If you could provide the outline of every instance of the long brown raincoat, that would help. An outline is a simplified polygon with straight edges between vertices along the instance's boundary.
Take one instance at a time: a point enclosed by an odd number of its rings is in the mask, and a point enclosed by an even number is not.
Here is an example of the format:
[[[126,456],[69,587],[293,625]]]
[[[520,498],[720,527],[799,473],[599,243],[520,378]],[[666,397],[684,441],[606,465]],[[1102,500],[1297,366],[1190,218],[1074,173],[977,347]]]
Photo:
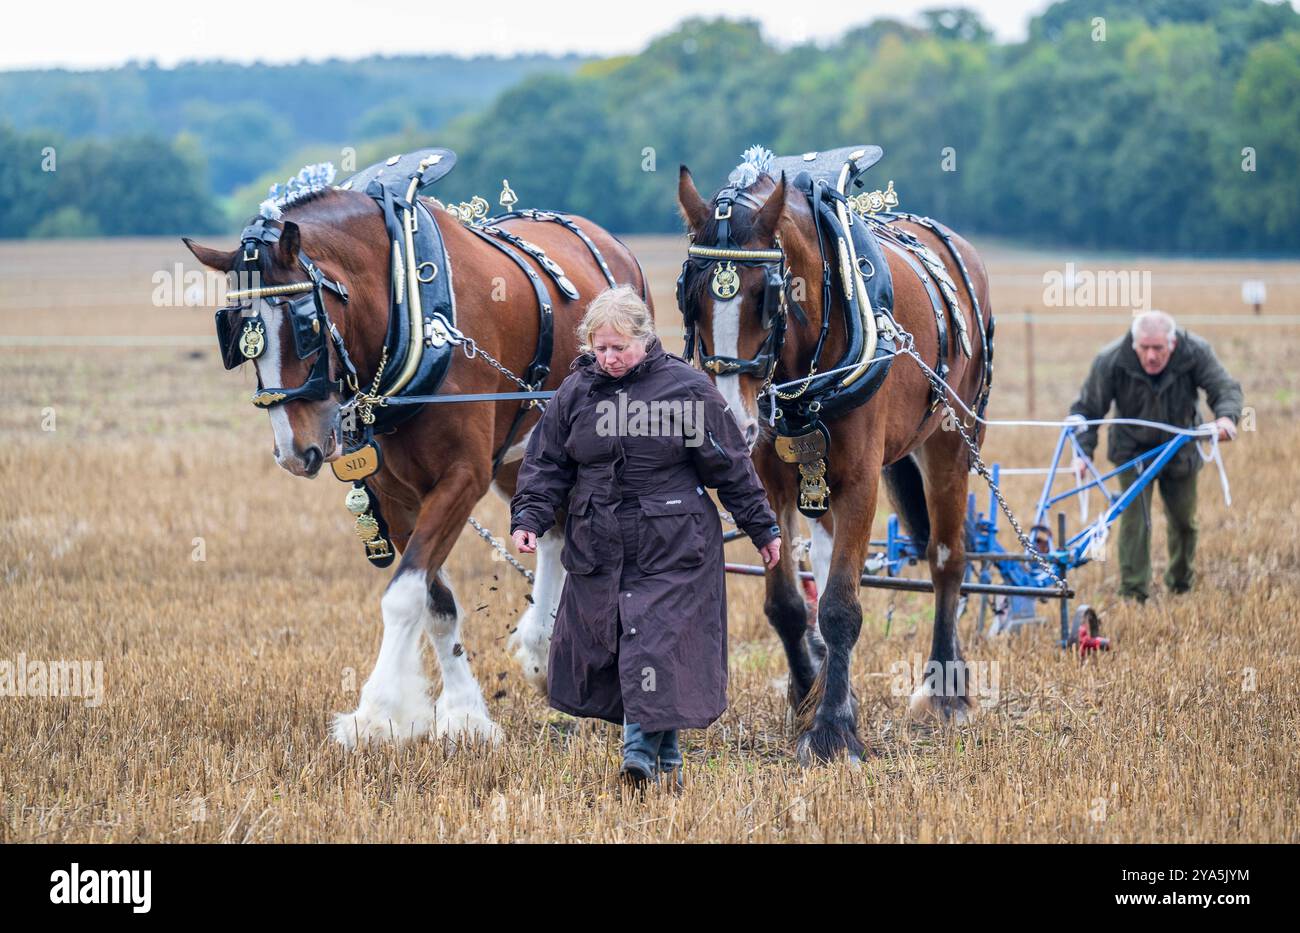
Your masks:
[[[704,489],[710,486],[758,549],[780,534],[736,422],[711,380],[651,337],[645,358],[617,379],[606,374],[591,355],[579,356],[531,435],[512,504],[511,532],[521,528],[543,535],[554,526],[558,512],[567,511],[561,561],[567,572],[550,648],[548,682],[550,705],[569,714],[638,723],[646,731],[706,727],[726,709],[726,604],[722,530],[717,511]],[[636,565],[624,566],[624,530],[635,528],[636,540],[626,546]]]

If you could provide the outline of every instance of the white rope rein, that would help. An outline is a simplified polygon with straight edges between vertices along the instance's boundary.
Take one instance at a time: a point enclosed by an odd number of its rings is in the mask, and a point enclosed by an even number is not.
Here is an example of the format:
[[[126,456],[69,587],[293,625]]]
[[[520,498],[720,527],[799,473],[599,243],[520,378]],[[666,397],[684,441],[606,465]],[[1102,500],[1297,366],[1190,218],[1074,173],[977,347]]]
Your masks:
[[[986,419],[977,414],[963,401],[955,390],[919,357],[910,334],[904,334],[905,340],[892,352],[893,357],[907,355],[932,378],[943,386],[952,401],[971,419],[987,427],[1049,427],[1053,428],[1113,425],[1127,425],[1156,429],[1170,434],[1189,436],[1197,439],[1196,448],[1204,463],[1214,463],[1218,471],[1226,506],[1231,506],[1231,490],[1222,459],[1217,427],[1211,422],[1194,428],[1181,428],[1168,424],[1141,419],[1123,418],[1084,419],[1077,416],[1058,421],[1042,420]],[[808,382],[809,376],[767,386],[773,417],[776,410],[776,392]],[[826,376],[858,369],[856,364],[825,371],[817,375]],[[1002,474],[1028,473],[1030,470],[1000,470]],[[1204,447],[1205,440],[1209,440],[1209,452]]]

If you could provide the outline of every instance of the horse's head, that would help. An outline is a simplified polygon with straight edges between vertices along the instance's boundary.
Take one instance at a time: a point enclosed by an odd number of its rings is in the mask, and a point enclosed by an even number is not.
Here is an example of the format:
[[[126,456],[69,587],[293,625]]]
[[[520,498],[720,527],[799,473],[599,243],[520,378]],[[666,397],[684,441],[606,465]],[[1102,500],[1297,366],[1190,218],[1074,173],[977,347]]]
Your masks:
[[[329,240],[338,238],[330,223],[338,219],[330,211],[308,210],[305,202],[294,209],[295,219],[272,220],[257,218],[242,233],[240,247],[229,252],[202,246],[186,238],[184,242],[196,258],[207,267],[223,273],[235,273],[236,288],[227,292],[227,307],[217,313],[217,331],[224,363],[230,369],[252,359],[256,368],[259,390],[253,397],[254,404],[267,410],[273,426],[276,461],[297,476],[315,477],[324,463],[342,454],[340,408],[352,388],[343,348],[342,328],[349,295],[339,276],[341,268]],[[351,192],[324,191],[319,197],[324,201],[345,198]]]
[[[745,187],[730,185],[719,190],[708,203],[701,197],[686,166],[680,169],[678,201],[692,241],[678,286],[678,301],[685,317],[688,356],[693,356],[696,340],[703,368],[712,375],[752,450],[760,434],[758,397],[774,373],[785,332],[789,273],[778,229],[786,208],[786,181],[783,173],[778,181],[761,172]]]

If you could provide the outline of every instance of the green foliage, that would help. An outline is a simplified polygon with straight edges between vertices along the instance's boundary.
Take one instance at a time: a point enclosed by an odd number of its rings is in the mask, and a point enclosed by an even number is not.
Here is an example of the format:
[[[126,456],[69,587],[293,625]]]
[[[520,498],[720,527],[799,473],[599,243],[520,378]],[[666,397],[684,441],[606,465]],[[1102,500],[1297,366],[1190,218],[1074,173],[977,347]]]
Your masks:
[[[691,20],[651,43],[641,54],[588,65],[575,74],[525,82],[464,125],[462,168],[444,184],[459,197],[496,194],[502,175],[510,175],[524,206],[562,207],[624,231],[676,231],[675,166],[686,162],[705,193],[720,186],[744,147],[760,142],[783,154],[857,143],[879,143],[887,154],[872,174],[878,187],[894,178],[904,208],[940,217],[962,229],[1048,243],[1149,250],[1286,252],[1300,247],[1300,177],[1293,169],[1300,151],[1300,60],[1296,56],[1300,19],[1292,8],[1249,0],[1150,0],[1140,3],[1065,0],[1033,20],[1027,43],[997,46],[974,13],[946,8],[928,12],[919,28],[884,19],[850,31],[830,47],[800,46],[782,50],[766,42],[752,21]],[[1242,171],[1242,149],[1250,145],[1258,153],[1258,172]],[[655,172],[642,171],[646,152],[653,151]]]
[[[1255,47],[1248,56],[1233,99],[1234,122],[1239,131],[1227,156],[1231,160],[1243,158],[1241,147],[1252,147],[1258,160],[1255,173],[1234,172],[1232,185],[1221,192],[1221,208],[1225,213],[1244,207],[1256,241],[1262,245],[1280,241],[1297,244],[1297,220],[1300,216],[1300,116],[1300,31],[1294,31]]]
[[[210,185],[225,194],[269,168],[279,154],[315,143],[356,146],[365,139],[402,130],[406,118],[429,133],[456,116],[485,106],[500,92],[537,72],[574,70],[584,60],[575,56],[529,55],[502,59],[486,57],[466,58],[443,55],[374,57],[349,62],[337,61],[276,65],[217,62],[186,63],[167,70],[146,62],[94,73],[59,70],[0,72],[0,116],[19,130],[42,131],[73,139],[145,134],[172,138],[185,131],[200,138],[211,170]]]
[[[64,72],[0,75],[0,109],[20,131],[0,125],[0,235],[146,232],[183,223],[234,226],[253,213],[271,183],[285,180],[305,162],[331,160],[347,175],[342,153],[354,149],[357,168],[397,152],[434,144],[454,148],[461,162],[435,193],[450,202],[481,194],[495,206],[502,178],[509,178],[523,206],[563,209],[626,232],[681,230],[675,200],[678,164],[687,163],[705,194],[719,187],[745,147],[762,143],[783,154],[861,143],[882,144],[886,157],[869,175],[877,187],[894,178],[903,208],[941,218],[966,232],[1096,248],[1294,253],[1300,241],[1300,16],[1290,4],[1243,0],[1062,0],[1031,21],[1026,42],[998,45],[975,13],[957,8],[930,9],[915,26],[884,18],[851,29],[832,44],[777,47],[750,21],[691,19],[635,54],[601,60],[401,58],[284,66],[187,65],[169,72],[141,65],[95,76]],[[39,172],[40,151],[61,138],[58,181]],[[142,130],[173,142],[105,141],[104,134]],[[223,194],[219,210],[205,191]]]
[[[71,205],[64,205],[40,220],[32,229],[29,235],[33,238],[90,238],[102,235],[102,231],[94,217],[87,217],[78,207]]]
[[[67,142],[47,134],[25,135],[0,124],[0,230],[0,236],[52,237],[57,236],[144,235],[211,232],[222,227],[220,216],[205,185],[202,164],[192,146],[182,139],[172,143],[144,136],[101,141],[83,140]]]

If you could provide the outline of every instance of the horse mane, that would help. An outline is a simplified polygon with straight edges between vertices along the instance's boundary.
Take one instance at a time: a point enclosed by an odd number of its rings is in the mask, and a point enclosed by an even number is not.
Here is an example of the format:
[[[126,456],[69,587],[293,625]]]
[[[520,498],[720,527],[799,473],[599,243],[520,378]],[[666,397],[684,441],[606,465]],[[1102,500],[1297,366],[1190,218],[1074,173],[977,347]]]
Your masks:
[[[296,212],[302,206],[318,201],[327,196],[337,189],[331,187],[327,187],[311,191],[297,198],[292,204],[288,205],[283,209],[282,214],[292,210]]]
[[[366,196],[350,197],[360,193],[329,186],[301,193],[278,209],[280,223],[293,222],[310,232],[312,243],[308,248],[317,261],[329,258],[350,268],[353,258],[347,244],[350,242],[343,232],[348,222],[361,217],[375,214],[374,202]],[[265,277],[270,276],[275,262],[272,251],[261,250],[255,264],[259,274]],[[259,212],[246,222],[251,224],[264,215]]]

